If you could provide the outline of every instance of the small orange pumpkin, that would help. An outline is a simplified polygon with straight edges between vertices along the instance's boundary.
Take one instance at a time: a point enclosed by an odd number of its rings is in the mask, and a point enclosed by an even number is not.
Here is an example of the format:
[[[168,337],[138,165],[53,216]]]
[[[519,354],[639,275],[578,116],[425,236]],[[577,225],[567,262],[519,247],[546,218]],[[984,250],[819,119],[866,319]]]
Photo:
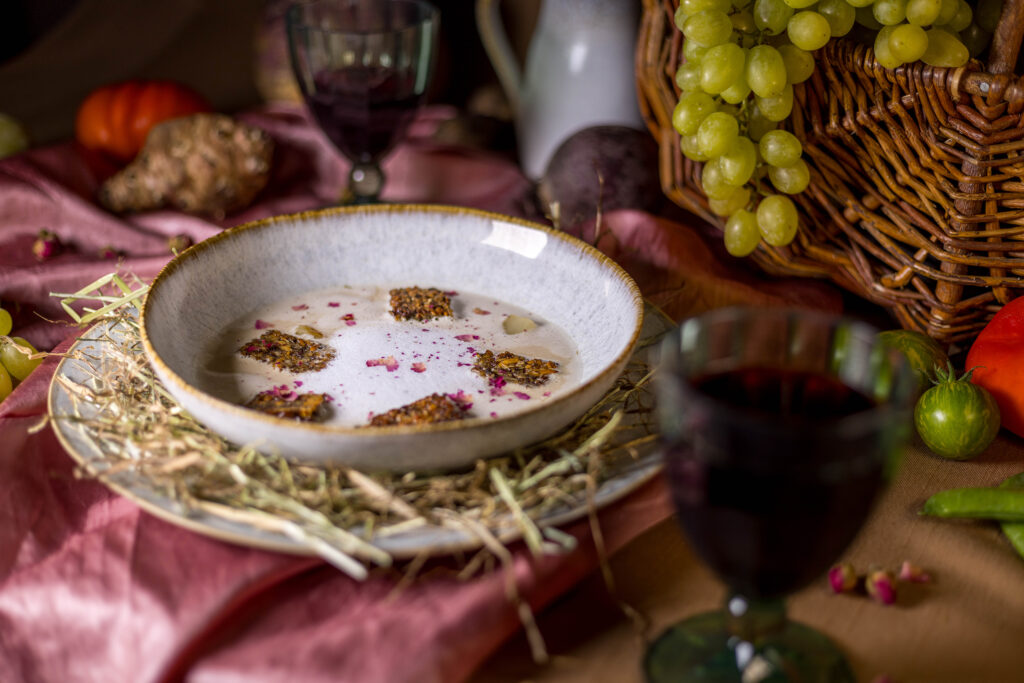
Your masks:
[[[151,128],[162,121],[201,112],[212,110],[206,99],[190,88],[179,83],[159,80],[141,81],[137,80],[103,86],[90,93],[82,103],[76,115],[75,132],[77,141],[87,149],[101,152],[121,162],[130,161],[138,154]]]

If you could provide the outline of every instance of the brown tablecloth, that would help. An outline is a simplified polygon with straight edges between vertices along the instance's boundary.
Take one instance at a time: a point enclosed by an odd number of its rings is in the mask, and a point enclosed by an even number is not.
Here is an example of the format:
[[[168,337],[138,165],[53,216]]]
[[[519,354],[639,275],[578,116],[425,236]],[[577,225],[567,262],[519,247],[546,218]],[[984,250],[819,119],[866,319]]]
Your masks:
[[[929,454],[919,442],[911,444],[900,472],[863,530],[843,558],[860,570],[874,564],[895,569],[907,558],[928,571],[934,579],[928,584],[901,584],[897,603],[886,607],[864,597],[833,594],[824,578],[792,597],[789,615],[830,635],[848,656],[859,681],[869,682],[885,675],[891,683],[1010,683],[1024,680],[1020,656],[1024,650],[1024,563],[993,523],[939,520],[917,515],[923,501],[935,491],[953,487],[994,485],[1024,469],[1024,441],[1004,432],[984,454],[969,462],[945,461]],[[556,659],[543,669],[531,665],[522,637],[510,642],[477,672],[475,683],[517,681],[639,681],[644,642],[678,620],[720,606],[725,589],[699,561],[671,519],[638,537],[610,560],[618,598],[651,620],[646,633],[621,613],[598,574],[590,577],[541,616],[538,622]]]

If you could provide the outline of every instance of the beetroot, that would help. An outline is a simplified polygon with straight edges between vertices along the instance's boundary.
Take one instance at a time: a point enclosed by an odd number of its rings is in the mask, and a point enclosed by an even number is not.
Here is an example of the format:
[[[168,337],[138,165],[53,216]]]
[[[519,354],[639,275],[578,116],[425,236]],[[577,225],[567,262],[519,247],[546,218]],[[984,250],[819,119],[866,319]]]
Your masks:
[[[537,199],[544,214],[553,217],[552,204],[558,202],[558,223],[563,228],[569,228],[593,219],[596,215],[599,203],[603,212],[627,208],[641,209],[656,213],[664,200],[658,174],[658,147],[647,132],[623,126],[607,125],[582,129],[564,141],[553,154],[537,187]]]

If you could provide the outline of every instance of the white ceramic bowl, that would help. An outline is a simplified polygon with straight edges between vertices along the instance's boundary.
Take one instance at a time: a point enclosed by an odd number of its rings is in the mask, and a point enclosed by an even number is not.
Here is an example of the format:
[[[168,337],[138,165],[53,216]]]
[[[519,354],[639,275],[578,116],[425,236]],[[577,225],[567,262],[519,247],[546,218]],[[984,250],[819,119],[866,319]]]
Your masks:
[[[541,440],[577,418],[608,389],[626,364],[642,324],[643,305],[637,286],[619,266],[592,247],[562,233],[518,219],[469,209],[437,206],[382,205],[327,210],[264,220],[230,229],[195,246],[171,261],[153,282],[142,313],[141,328],[146,353],[167,390],[198,420],[235,443],[249,443],[300,461],[345,463],[363,469],[413,470],[453,468]],[[338,355],[324,371],[292,376],[251,360],[239,362],[265,367],[267,385],[280,383],[298,391],[329,389],[334,401],[331,421],[306,423],[272,417],[240,405],[261,379],[247,376],[248,386],[212,361],[218,348],[235,348],[243,336],[259,337],[268,309],[280,317],[269,321],[284,332],[304,321],[322,327],[352,310],[357,313],[322,340],[335,348]],[[529,336],[560,329],[571,342],[572,358],[561,357],[566,373],[550,391],[531,388],[516,401],[516,385],[493,391],[469,366],[474,344],[541,358]],[[400,323],[383,314],[389,287],[431,287],[454,292],[455,317],[482,325],[478,342],[440,321]],[[474,405],[463,420],[418,426],[365,427],[366,409],[379,413],[436,391],[448,393],[465,388]],[[538,330],[502,336],[499,316],[455,303],[472,293],[492,299],[498,313],[506,304],[522,309],[541,324]],[[375,313],[344,300],[324,305],[324,291],[376,293]],[[365,362],[386,355],[398,358],[401,372]],[[440,344],[444,351],[416,353],[409,345]]]

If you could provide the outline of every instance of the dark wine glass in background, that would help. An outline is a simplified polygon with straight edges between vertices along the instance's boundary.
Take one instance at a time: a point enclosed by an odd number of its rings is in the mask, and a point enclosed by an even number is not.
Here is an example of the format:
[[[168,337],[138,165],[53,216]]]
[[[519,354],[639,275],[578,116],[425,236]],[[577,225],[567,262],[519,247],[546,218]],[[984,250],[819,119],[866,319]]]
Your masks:
[[[665,471],[680,523],[694,549],[728,586],[724,610],[693,617],[667,629],[649,648],[644,664],[648,681],[854,681],[853,676],[839,649],[823,634],[786,618],[784,597],[821,576],[857,534],[903,448],[909,432],[915,383],[910,366],[900,353],[882,346],[873,327],[844,318],[807,311],[724,309],[687,320],[663,343],[657,383],[659,420],[665,451]]]
[[[294,5],[285,14],[292,67],[310,112],[331,141],[351,163],[348,186],[342,203],[368,203],[377,201],[384,184],[380,162],[403,137],[422,102],[433,72],[438,39],[439,11],[423,0],[322,0]]]

